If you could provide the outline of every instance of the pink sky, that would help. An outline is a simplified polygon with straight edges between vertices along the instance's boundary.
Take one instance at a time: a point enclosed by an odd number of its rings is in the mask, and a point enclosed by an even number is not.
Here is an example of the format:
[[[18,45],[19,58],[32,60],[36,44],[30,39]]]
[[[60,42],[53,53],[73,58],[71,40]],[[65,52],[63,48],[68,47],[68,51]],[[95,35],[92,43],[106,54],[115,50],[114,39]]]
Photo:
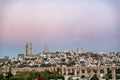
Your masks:
[[[58,42],[63,44],[66,43],[73,45],[70,43],[75,43],[83,41],[82,43],[84,43],[86,39],[89,41],[93,40],[90,38],[93,38],[103,40],[103,44],[104,43],[109,40],[106,40],[102,39],[107,37],[112,40],[107,44],[114,42],[116,45],[116,40],[114,34],[117,34],[116,29],[117,31],[118,21],[119,19],[116,6],[111,3],[113,2],[101,0],[102,1],[93,1],[85,0],[87,1],[82,0],[76,1],[66,1],[68,0],[62,1],[26,1],[22,0],[20,1],[0,1],[1,2],[1,6],[0,11],[1,12],[0,17],[1,17],[0,22],[1,20],[0,27],[0,33],[1,43],[20,44],[29,41],[31,41],[36,44],[41,42],[42,45],[43,41],[45,43],[51,43]],[[110,37],[107,36],[111,35]],[[92,42],[87,42],[90,43]]]

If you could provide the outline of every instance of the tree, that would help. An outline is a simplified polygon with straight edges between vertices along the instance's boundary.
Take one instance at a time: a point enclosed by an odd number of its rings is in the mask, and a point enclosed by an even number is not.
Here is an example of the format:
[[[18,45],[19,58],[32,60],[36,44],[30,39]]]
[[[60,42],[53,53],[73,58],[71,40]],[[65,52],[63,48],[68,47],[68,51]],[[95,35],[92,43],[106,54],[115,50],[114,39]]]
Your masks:
[[[116,74],[120,74],[120,69],[116,69]]]
[[[73,80],[72,77],[69,77],[68,80]]]
[[[99,79],[96,74],[89,80],[99,80]]]
[[[0,73],[0,80],[3,80],[4,78],[3,73]]]
[[[112,72],[109,67],[107,70],[108,75],[109,73],[113,73]]]
[[[108,74],[107,76],[106,74],[103,78],[106,80],[109,80]]]
[[[9,80],[9,78],[10,78],[14,75],[10,72],[7,72],[6,75],[6,79]]]
[[[103,78],[107,80],[112,79],[112,75],[109,73],[110,74],[106,74]]]
[[[57,68],[57,71],[60,76],[61,73],[61,68]]]
[[[75,79],[78,80],[79,80],[79,78]]]
[[[81,78],[85,78],[84,74],[83,76],[82,74]]]

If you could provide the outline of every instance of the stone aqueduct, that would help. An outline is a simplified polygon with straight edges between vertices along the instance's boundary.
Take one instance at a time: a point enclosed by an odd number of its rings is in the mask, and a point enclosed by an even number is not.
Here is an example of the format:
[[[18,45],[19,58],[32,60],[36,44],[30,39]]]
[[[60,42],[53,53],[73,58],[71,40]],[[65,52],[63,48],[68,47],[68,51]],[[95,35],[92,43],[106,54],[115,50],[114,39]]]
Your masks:
[[[107,74],[107,69],[110,69],[111,70],[112,78],[114,80],[116,80],[116,71],[115,73],[116,69],[120,69],[120,66],[99,66],[93,67],[89,66],[91,67],[83,66],[79,66],[77,67],[59,67],[60,70],[62,75],[70,75],[71,72],[72,74],[72,75],[80,77],[82,77],[83,74],[85,78],[86,77],[91,77],[96,73],[99,78],[100,76],[100,75],[102,72],[104,76],[105,75]],[[16,73],[18,71],[34,71],[32,70],[37,71],[41,72],[47,70],[51,72],[56,71],[54,70],[58,70],[58,67],[41,67],[37,68],[12,68],[12,73]]]

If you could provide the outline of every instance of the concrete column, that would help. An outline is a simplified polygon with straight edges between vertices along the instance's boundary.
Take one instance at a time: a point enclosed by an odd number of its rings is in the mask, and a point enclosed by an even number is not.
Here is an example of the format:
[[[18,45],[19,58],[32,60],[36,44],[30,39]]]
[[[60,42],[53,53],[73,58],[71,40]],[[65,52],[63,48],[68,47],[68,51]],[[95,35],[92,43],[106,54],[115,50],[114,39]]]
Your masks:
[[[74,67],[74,76],[77,76],[77,69],[78,68]]]
[[[68,68],[66,66],[66,75],[68,75]]]
[[[97,70],[97,75],[99,79],[100,77],[100,67],[98,65]]]
[[[70,73],[70,69],[68,68],[67,72],[68,70],[68,75]]]
[[[104,70],[104,75],[108,74],[107,73],[107,67],[105,65]]]
[[[62,75],[64,75],[64,68],[62,66]]]
[[[81,78],[82,74],[82,69],[80,65],[79,70],[79,75]]]
[[[116,78],[115,67],[110,68],[112,69],[112,80],[116,80]]]
[[[70,68],[70,73],[72,73],[72,68]]]
[[[84,69],[85,71],[84,75],[85,73],[85,77],[88,77],[87,68],[87,67],[86,65]]]
[[[90,77],[92,77],[94,75],[93,68],[94,67],[90,67]]]

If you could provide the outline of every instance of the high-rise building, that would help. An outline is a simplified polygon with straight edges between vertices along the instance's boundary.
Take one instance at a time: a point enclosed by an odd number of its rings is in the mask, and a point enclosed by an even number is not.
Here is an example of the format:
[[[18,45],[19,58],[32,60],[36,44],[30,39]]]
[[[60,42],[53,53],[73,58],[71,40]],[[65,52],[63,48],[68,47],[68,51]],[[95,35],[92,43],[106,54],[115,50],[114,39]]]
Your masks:
[[[46,44],[44,48],[44,53],[48,53],[49,51],[48,50],[48,46]]]
[[[33,46],[32,48],[32,43],[28,42],[26,45],[26,56],[32,56],[32,50]]]

